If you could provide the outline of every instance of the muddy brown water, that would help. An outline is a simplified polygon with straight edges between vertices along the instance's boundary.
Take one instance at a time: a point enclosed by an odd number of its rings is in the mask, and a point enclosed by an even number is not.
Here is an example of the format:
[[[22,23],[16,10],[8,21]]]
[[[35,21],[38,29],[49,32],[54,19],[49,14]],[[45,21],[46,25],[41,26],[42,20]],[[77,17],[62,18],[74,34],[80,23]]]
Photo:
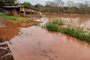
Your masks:
[[[44,22],[40,24],[43,25],[48,21],[48,19],[50,20],[54,20],[54,19],[72,20],[74,22],[78,24],[78,23],[82,23],[82,25],[84,25],[85,27],[89,27],[90,28],[89,24],[90,25],[90,15],[67,15],[67,14],[59,15],[59,14],[56,14],[56,15],[55,14],[52,14],[52,15],[47,15],[48,18],[44,18],[40,20]],[[6,24],[6,27],[3,28],[3,27],[0,27],[0,35],[1,35],[1,33],[4,33],[2,34],[2,38],[6,39],[6,40],[9,40],[14,37],[16,34],[18,34],[19,31],[19,29],[17,28],[16,27],[22,27],[23,28],[25,27],[25,28],[33,25],[33,24],[39,24],[37,23],[36,22],[34,23],[35,22],[28,24],[26,23],[17,24],[14,22],[7,21],[5,24]],[[12,28],[12,27],[14,27]],[[8,34],[8,33],[10,33]],[[46,21],[45,20],[46,20]],[[15,27],[15,28],[14,28]]]
[[[59,33],[55,33],[49,32],[46,30],[38,26],[31,26],[33,27],[23,28],[21,30],[22,33],[19,35],[14,37],[11,41],[12,44],[8,44],[12,52],[13,56],[15,60],[90,60],[90,47],[87,43],[83,42],[80,41],[72,37]]]
[[[45,15],[51,20],[56,18],[60,18],[73,20],[80,20],[82,22],[86,22],[84,21],[90,20],[90,15],[81,15],[75,14],[77,15],[73,14],[69,15],[71,14],[51,14],[53,15],[47,14],[49,15]]]
[[[50,21],[58,19],[61,19],[67,21],[71,21],[77,25],[80,25],[90,29],[90,15],[84,15],[72,14],[51,14],[53,15],[48,14],[47,17],[48,17]]]
[[[12,51],[13,56],[15,60],[90,60],[90,44],[88,44],[84,42],[79,41],[78,39],[65,35],[60,33],[50,32],[44,29],[39,26],[31,26],[33,27],[21,28],[20,30],[21,32],[12,39],[10,41],[11,44],[8,43],[9,46],[11,51]],[[69,16],[64,17],[63,15],[63,19],[68,19],[68,18],[73,20],[75,17],[75,20],[78,20],[76,21],[80,20],[79,22],[81,23],[89,21],[90,17],[89,19],[89,16],[88,16],[84,18],[84,16],[80,17],[82,16],[75,16],[74,18],[70,18],[74,16],[69,17],[71,16]],[[51,19],[53,19],[57,17],[52,15],[53,16],[48,18]],[[56,16],[59,17],[60,19],[60,16]]]

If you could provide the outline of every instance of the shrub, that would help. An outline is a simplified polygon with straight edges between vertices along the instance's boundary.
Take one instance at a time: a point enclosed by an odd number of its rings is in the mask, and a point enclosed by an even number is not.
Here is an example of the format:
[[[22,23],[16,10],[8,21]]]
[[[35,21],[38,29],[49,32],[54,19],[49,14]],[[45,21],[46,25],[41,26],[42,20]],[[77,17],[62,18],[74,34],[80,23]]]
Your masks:
[[[47,22],[46,28],[51,31],[55,31],[58,32],[59,31],[59,27],[58,24],[55,24],[51,22],[49,22],[48,24]]]

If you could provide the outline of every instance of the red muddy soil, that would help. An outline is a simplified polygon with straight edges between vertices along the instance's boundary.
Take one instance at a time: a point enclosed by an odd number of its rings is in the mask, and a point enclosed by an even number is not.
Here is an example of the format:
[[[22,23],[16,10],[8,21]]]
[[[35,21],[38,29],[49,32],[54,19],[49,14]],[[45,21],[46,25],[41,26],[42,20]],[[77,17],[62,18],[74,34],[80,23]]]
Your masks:
[[[4,25],[5,23],[6,27],[0,27],[0,38],[4,39],[6,41],[10,41],[8,40],[12,39],[16,34],[17,36],[20,30],[19,29],[19,27],[22,28],[23,27],[24,28],[29,27],[35,24],[38,24],[38,22],[25,23],[17,23],[10,21],[4,21]]]
[[[4,28],[0,28],[0,39],[1,37],[4,41],[8,41],[16,35],[18,34],[19,30],[19,29],[14,27],[10,27],[6,28],[8,27],[2,27]]]

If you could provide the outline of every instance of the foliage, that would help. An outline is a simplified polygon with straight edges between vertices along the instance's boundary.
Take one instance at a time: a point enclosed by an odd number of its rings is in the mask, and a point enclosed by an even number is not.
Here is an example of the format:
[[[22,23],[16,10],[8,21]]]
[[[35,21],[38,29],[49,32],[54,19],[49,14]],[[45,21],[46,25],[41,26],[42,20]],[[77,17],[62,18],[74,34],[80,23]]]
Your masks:
[[[22,3],[22,5],[30,7],[32,7],[31,3],[27,2],[23,2],[25,3]]]
[[[62,7],[64,5],[64,1],[60,0],[53,0],[55,1],[50,2],[52,1],[47,1],[46,4],[51,6],[58,7],[56,6]]]
[[[56,24],[50,22],[48,23],[47,23],[46,27],[49,29],[47,30],[54,31],[58,32],[59,31],[59,27],[58,24]]]
[[[60,32],[66,34],[77,38],[81,40],[82,41],[90,42],[90,32],[88,31],[84,31],[82,28],[78,27],[65,27],[67,28],[64,27],[60,24],[57,23],[60,21],[55,21],[47,23],[46,28],[50,31]],[[62,23],[63,25],[63,22]]]
[[[7,5],[12,6],[10,5],[15,5],[15,1],[17,0],[0,0],[0,6],[4,6]]]
[[[15,5],[15,1],[17,0],[0,0],[0,12],[3,12],[4,11],[3,7],[6,6],[10,6]]]
[[[0,7],[4,6],[6,4],[4,2],[0,0]]]
[[[0,13],[0,19],[3,19],[13,21],[17,23],[26,22],[30,22],[32,20],[30,18],[24,17],[14,16],[10,16],[9,14],[9,16],[3,13]]]
[[[70,1],[70,0],[66,2],[62,0],[55,0],[51,1],[47,1],[45,6],[39,5],[39,7],[37,7],[39,10],[45,13],[59,13],[72,14],[90,14],[90,5],[89,4],[90,2],[85,1],[84,3],[78,3],[80,2],[75,3],[74,1]],[[87,2],[87,3],[86,4],[86,2]]]

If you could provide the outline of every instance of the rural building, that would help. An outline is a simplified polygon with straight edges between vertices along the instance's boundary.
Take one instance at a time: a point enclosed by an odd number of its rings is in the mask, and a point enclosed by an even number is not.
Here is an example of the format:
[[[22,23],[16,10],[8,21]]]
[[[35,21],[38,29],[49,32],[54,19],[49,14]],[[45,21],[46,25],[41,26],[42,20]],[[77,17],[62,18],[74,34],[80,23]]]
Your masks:
[[[4,6],[5,13],[7,14],[19,16],[24,16],[37,15],[41,15],[41,12],[34,8],[32,8],[25,6]]]

